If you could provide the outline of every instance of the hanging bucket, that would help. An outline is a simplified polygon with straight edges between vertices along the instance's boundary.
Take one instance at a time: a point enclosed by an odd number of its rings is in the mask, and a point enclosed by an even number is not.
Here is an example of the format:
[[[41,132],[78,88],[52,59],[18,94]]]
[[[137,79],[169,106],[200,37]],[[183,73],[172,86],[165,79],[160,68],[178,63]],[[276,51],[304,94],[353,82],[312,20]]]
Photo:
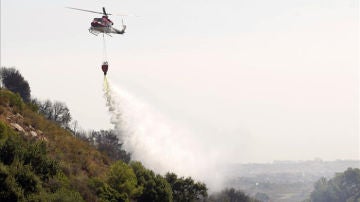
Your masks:
[[[108,70],[108,62],[103,62],[102,67],[101,65],[102,70],[104,73],[104,75],[106,75]]]

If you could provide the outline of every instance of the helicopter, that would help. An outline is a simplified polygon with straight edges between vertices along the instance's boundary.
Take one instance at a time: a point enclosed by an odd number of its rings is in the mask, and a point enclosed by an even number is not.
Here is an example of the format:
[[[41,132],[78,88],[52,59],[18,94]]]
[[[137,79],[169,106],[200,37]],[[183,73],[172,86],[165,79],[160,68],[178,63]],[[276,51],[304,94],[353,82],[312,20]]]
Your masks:
[[[114,14],[107,13],[104,6],[103,8],[102,6],[102,12],[93,11],[89,10],[82,9],[70,7],[67,7],[65,8],[72,9],[87,12],[93,13],[102,14],[102,17],[100,18],[94,18],[92,22],[91,23],[91,27],[89,28],[89,32],[97,36],[100,33],[106,34],[110,36],[112,35],[110,34],[123,34],[125,33],[126,25],[125,26],[122,19],[122,27],[124,27],[120,30],[113,27],[114,23],[110,20],[108,16]],[[126,16],[124,15],[118,15],[121,16]]]

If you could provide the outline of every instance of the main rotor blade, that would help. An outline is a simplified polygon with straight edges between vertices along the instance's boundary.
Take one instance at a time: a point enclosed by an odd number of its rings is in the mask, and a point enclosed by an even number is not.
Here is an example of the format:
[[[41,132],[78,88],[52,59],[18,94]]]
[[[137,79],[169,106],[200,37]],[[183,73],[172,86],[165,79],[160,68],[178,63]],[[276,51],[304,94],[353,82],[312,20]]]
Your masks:
[[[103,12],[106,17],[107,15],[107,14],[105,10],[105,7],[102,7]]]
[[[102,12],[100,12],[88,10],[76,8],[71,7],[67,7],[65,8],[72,9],[82,11],[87,12],[101,14],[105,14]],[[113,15],[111,14],[107,14],[106,12],[106,15]]]

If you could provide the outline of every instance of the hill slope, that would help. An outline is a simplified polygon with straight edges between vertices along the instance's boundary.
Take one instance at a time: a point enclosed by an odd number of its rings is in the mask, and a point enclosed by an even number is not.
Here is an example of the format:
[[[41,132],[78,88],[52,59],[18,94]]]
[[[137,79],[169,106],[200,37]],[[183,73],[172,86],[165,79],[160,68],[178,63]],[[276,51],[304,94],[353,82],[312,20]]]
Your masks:
[[[81,140],[76,138],[68,131],[62,128],[53,122],[46,119],[41,115],[37,113],[36,106],[23,103],[20,97],[7,90],[0,89],[0,122],[2,127],[1,136],[2,149],[9,144],[10,138],[17,146],[21,145],[26,148],[35,145],[44,145],[34,150],[38,150],[42,147],[43,152],[36,155],[43,155],[43,157],[53,161],[58,170],[55,175],[63,175],[66,179],[68,188],[79,191],[84,199],[88,201],[96,201],[97,198],[95,194],[90,188],[87,182],[90,178],[96,177],[102,179],[109,169],[110,161],[108,157],[98,151],[92,146]],[[40,183],[43,187],[53,189],[52,183],[59,183],[55,178],[52,181],[47,179]],[[20,152],[16,150],[19,148],[14,148],[14,155],[22,161],[24,160],[17,156],[25,156]],[[12,161],[7,163],[10,167],[16,163]],[[26,162],[20,162],[27,166]],[[30,167],[35,163],[29,163]],[[50,190],[45,189],[45,192]]]
[[[207,188],[205,184],[195,181],[191,178],[178,177],[175,173],[168,173],[165,177],[145,168],[140,162],[131,162],[127,164],[122,161],[113,161],[104,153],[99,152],[95,147],[88,142],[74,136],[71,132],[54,122],[47,119],[39,113],[38,106],[30,103],[24,103],[19,95],[4,89],[0,88],[0,201],[141,201],[192,201],[205,200],[207,196]]]

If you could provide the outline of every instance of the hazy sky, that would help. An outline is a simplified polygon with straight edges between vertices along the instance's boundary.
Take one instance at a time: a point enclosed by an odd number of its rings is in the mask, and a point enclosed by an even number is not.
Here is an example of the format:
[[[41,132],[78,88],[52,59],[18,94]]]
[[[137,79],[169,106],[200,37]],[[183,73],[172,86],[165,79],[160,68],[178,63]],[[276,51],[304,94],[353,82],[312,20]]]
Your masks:
[[[128,29],[125,35],[106,37],[110,67],[108,77],[111,81],[144,101],[173,122],[189,129],[209,148],[221,151],[238,162],[259,162],[290,159],[301,160],[319,157],[326,160],[359,158],[358,104],[359,28],[359,10],[358,0],[228,0],[224,1],[204,0],[157,0],[153,1],[137,0],[109,0],[105,1],[83,0],[76,1],[14,0],[2,0],[1,5],[1,66],[18,68],[31,85],[32,95],[41,99],[49,98],[66,102],[76,120],[86,129],[98,129],[111,127],[102,92],[103,77],[100,67],[102,60],[102,38],[91,35],[87,30],[94,15],[63,8],[67,6],[100,11],[104,5],[109,13],[132,13],[140,16],[125,19]],[[116,27],[121,27],[121,17],[112,17]]]

